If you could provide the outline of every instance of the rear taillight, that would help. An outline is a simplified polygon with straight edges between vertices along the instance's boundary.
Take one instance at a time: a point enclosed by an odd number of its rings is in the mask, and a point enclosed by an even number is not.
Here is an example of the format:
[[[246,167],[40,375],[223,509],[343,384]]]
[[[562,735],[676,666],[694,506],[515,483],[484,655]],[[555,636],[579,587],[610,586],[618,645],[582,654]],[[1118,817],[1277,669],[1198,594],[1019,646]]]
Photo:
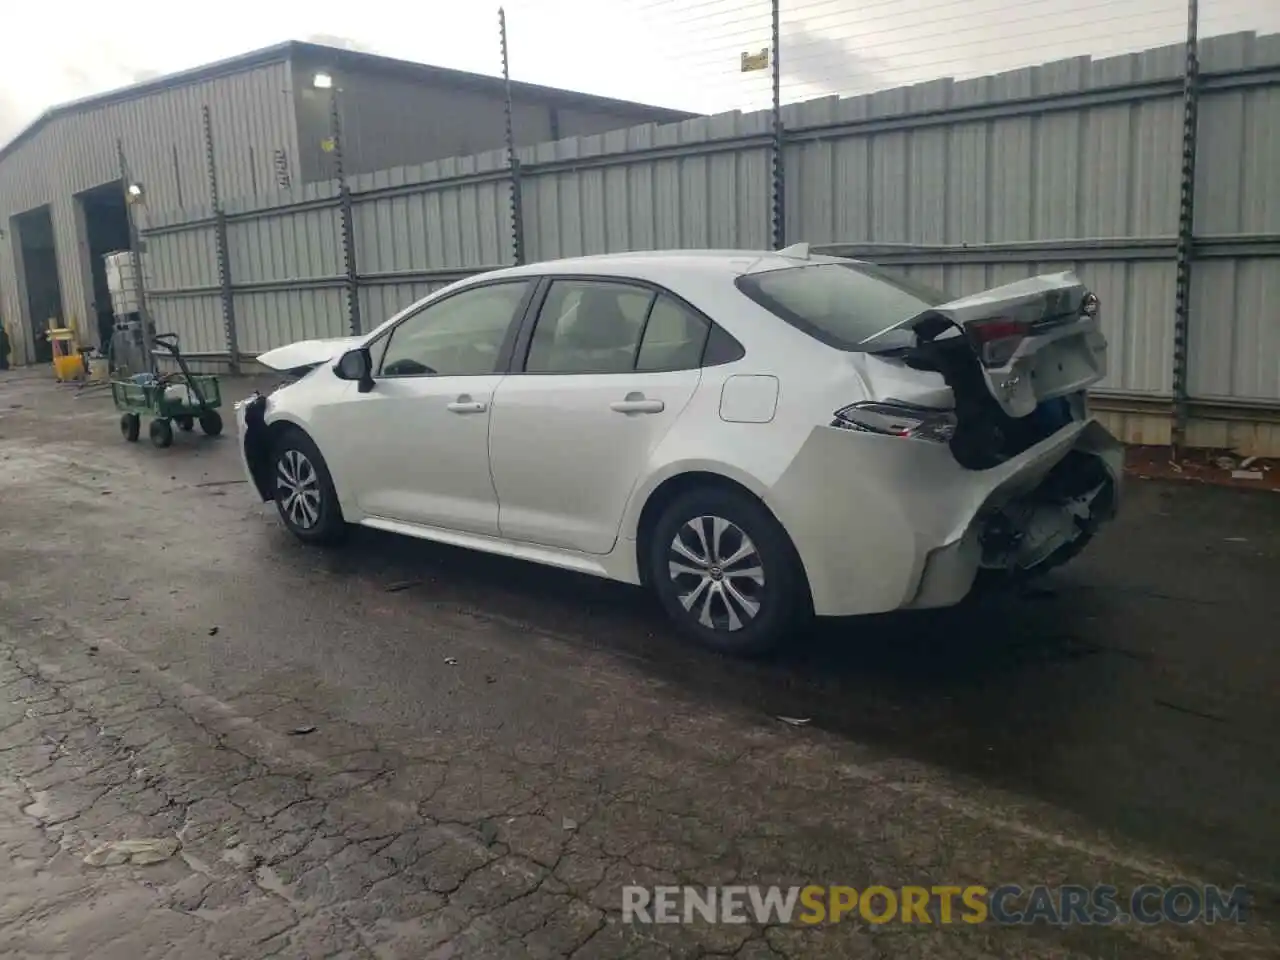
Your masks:
[[[952,411],[940,410],[903,403],[889,401],[885,402],[862,402],[842,408],[834,414],[832,426],[861,432],[942,443],[950,442],[956,427],[956,418]]]
[[[1030,334],[1031,326],[1028,322],[1003,318],[992,318],[985,320],[974,321],[965,326],[968,334],[984,366],[991,367],[1003,366],[1010,360],[1020,344]]]

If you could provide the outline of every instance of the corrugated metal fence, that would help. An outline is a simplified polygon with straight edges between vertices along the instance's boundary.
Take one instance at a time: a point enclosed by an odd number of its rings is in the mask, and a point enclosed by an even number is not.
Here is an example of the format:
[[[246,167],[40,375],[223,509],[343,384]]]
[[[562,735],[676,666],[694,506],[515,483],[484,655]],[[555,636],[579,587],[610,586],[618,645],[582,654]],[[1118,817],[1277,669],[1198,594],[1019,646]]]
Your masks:
[[[1100,61],[1079,58],[967,81],[944,80],[852,98],[833,98],[785,107],[786,239],[841,244],[960,294],[1050,269],[1075,269],[1102,297],[1114,362],[1099,395],[1135,415],[1166,414],[1173,387],[1176,255],[1179,233],[1185,47],[1178,45]],[[1242,34],[1205,40],[1201,47],[1188,383],[1197,416],[1260,423],[1280,419],[1280,75],[1280,36]],[[771,116],[765,113],[729,114],[543,144],[520,151],[526,259],[652,248],[766,248],[770,243]],[[360,317],[366,330],[423,295],[459,277],[512,262],[510,173],[504,153],[496,152],[351,178]],[[270,197],[226,202],[227,251],[239,351],[246,356],[301,338],[349,334],[338,184],[314,184]],[[145,231],[154,280],[149,299],[158,328],[179,331],[187,348],[212,362],[228,360],[211,209],[153,215]],[[1220,438],[1201,431],[1199,442],[1217,445]]]

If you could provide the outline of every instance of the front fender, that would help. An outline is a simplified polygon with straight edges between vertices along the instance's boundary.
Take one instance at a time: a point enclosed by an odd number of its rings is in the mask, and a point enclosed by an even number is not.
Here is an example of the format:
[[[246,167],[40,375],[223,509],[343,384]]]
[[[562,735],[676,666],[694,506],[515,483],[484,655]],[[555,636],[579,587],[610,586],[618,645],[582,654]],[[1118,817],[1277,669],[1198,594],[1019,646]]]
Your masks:
[[[270,409],[270,399],[262,394],[255,394],[236,405],[236,410],[243,464],[247,475],[264,502],[274,500],[274,491],[271,481],[271,469],[272,435],[278,427],[293,426],[306,432],[306,428],[294,418],[280,411]]]

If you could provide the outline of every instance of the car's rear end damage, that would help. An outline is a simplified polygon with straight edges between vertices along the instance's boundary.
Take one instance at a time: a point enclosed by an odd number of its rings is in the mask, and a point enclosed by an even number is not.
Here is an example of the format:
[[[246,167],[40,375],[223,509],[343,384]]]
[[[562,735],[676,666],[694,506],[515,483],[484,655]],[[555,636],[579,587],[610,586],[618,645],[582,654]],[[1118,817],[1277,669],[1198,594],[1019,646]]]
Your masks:
[[[941,305],[909,322],[918,342],[898,355],[910,369],[940,374],[954,395],[954,430],[948,442],[958,464],[981,472],[1013,459],[1076,423],[1089,423],[1085,389],[1106,375],[1107,346],[1099,325],[1100,302],[1072,273],[1034,277]],[[1069,560],[1087,543],[1101,522],[1115,515],[1122,464],[1118,444],[1102,442],[1097,424],[1048,471],[1038,485],[980,513],[981,567],[1013,573],[1047,570]]]
[[[818,613],[840,614],[953,604],[969,593],[979,573],[1026,575],[1050,570],[1075,556],[1117,509],[1123,465],[1123,447],[1089,414],[1085,390],[1106,373],[1106,344],[1098,325],[1098,300],[1070,273],[1036,277],[961,299],[939,303],[868,337],[847,358],[868,399],[834,409],[829,426],[817,429],[775,490],[788,527],[800,525],[802,541],[823,543],[815,556],[803,557]],[[807,483],[831,488],[836,476],[840,493],[814,510],[798,504]],[[840,543],[835,531],[840,529],[853,543]]]
[[[1075,556],[1102,523],[1114,516],[1118,504],[1123,460],[1122,446],[1093,418],[1070,423],[1014,457],[981,471],[961,467],[945,443],[866,433],[852,435],[845,427],[817,427],[770,493],[770,504],[799,544],[816,611],[825,615],[847,615],[949,605],[965,598],[981,570],[1024,575],[1048,570]],[[812,490],[827,489],[830,495],[816,502]]]

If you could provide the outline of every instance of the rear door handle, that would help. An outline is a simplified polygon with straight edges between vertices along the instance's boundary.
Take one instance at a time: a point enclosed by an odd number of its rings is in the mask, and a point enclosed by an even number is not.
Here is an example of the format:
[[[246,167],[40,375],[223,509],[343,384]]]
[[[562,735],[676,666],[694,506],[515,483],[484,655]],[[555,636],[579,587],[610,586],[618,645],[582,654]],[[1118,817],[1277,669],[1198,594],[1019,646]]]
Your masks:
[[[484,413],[487,409],[487,403],[482,401],[475,401],[468,395],[465,394],[458,397],[455,401],[451,402],[447,405],[447,409],[452,412],[460,414]]]
[[[642,397],[630,397],[621,401],[615,401],[610,404],[611,411],[627,414],[643,414],[664,412],[665,404],[661,399],[646,399]]]

